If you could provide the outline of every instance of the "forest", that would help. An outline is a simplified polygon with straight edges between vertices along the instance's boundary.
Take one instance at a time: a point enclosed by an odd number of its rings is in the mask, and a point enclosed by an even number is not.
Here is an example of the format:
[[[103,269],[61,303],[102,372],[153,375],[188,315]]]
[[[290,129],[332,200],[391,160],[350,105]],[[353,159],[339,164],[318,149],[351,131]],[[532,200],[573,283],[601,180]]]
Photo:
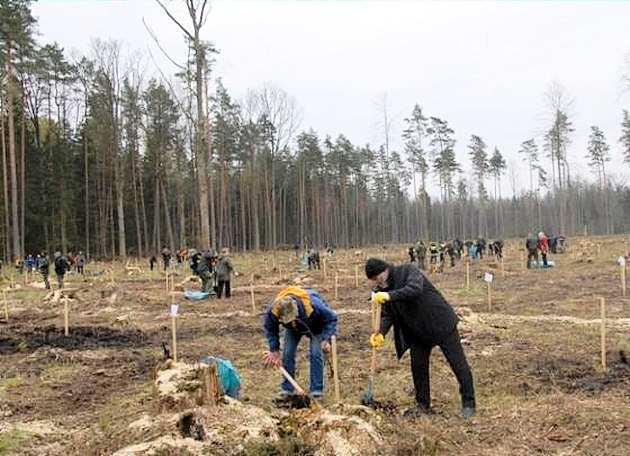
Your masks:
[[[354,145],[342,134],[334,138],[299,125],[297,101],[280,87],[269,82],[238,101],[211,71],[219,50],[202,37],[210,2],[186,0],[188,17],[173,17],[166,3],[156,2],[181,31],[189,57],[176,75],[150,74],[142,67],[142,55],[124,55],[120,41],[94,39],[91,54],[72,58],[56,43],[38,44],[30,1],[0,2],[0,101],[2,197],[0,207],[0,255],[6,263],[27,253],[84,250],[89,258],[106,259],[149,256],[165,246],[172,248],[229,246],[243,252],[299,247],[321,247],[327,243],[342,247],[403,243],[421,239],[516,237],[541,230],[558,234],[616,234],[630,230],[630,194],[628,184],[610,178],[606,164],[617,150],[630,162],[630,115],[627,109],[618,114],[623,136],[609,139],[597,126],[591,126],[587,156],[594,179],[572,175],[567,149],[575,132],[567,105],[568,94],[559,83],[548,87],[550,119],[543,142],[521,137],[514,142],[530,185],[507,196],[500,194],[501,181],[515,182],[501,151],[488,146],[489,141],[471,132],[469,144],[456,144],[449,121],[426,113],[419,102],[411,103],[402,136],[404,150],[390,148],[392,131],[385,127],[381,144]],[[470,162],[458,163],[454,148],[465,148]],[[428,193],[430,182],[438,184],[439,196]],[[624,80],[630,89],[630,62]]]

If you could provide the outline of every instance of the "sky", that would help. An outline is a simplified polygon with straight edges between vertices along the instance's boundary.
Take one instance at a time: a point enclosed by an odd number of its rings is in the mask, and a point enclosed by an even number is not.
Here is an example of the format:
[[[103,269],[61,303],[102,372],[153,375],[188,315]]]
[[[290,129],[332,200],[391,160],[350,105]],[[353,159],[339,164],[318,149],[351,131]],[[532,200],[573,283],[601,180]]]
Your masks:
[[[377,147],[384,142],[383,118],[385,110],[391,123],[390,148],[402,152],[401,134],[415,104],[421,106],[425,114],[446,120],[455,132],[457,158],[467,171],[471,167],[467,149],[472,134],[480,136],[488,146],[489,156],[497,146],[510,165],[502,184],[502,194],[511,194],[515,175],[517,191],[530,185],[527,168],[518,152],[522,142],[533,137],[541,148],[545,131],[550,127],[552,110],[546,96],[552,83],[560,84],[572,102],[567,111],[575,129],[568,152],[572,175],[593,178],[585,158],[591,125],[601,128],[611,148],[612,161],[608,167],[616,180],[630,184],[630,166],[622,161],[620,142],[622,111],[630,108],[630,91],[623,91],[622,75],[630,72],[630,1],[412,1],[382,0],[311,1],[213,0],[207,24],[202,28],[202,37],[219,49],[212,75],[220,78],[234,100],[244,99],[249,89],[256,90],[271,82],[295,98],[301,114],[300,131],[313,128],[321,138],[343,134],[355,145]],[[155,2],[148,0],[40,0],[32,5],[42,44],[55,41],[70,54],[90,55],[93,38],[119,40],[127,50],[146,53],[148,73],[171,75],[178,70],[161,53],[142,21],[154,31],[165,51],[177,62],[185,60],[186,48],[182,33]],[[169,9],[186,27],[191,23],[181,2],[170,2]]]

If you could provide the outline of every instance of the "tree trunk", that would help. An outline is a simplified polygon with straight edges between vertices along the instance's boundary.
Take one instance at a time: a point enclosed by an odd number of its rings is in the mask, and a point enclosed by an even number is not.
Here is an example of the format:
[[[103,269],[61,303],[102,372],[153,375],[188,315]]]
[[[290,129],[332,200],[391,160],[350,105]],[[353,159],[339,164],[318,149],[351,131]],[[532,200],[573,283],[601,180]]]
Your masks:
[[[14,121],[13,94],[14,90],[13,85],[13,72],[11,66],[11,42],[8,37],[5,42],[6,46],[5,68],[7,77],[7,98],[8,120],[9,148],[10,174],[11,201],[12,235],[12,257],[21,257],[23,256],[20,250],[20,236],[18,212],[18,185],[16,165],[16,149],[15,138]]]
[[[4,113],[4,97],[0,96],[0,137],[2,152],[2,166],[3,188],[4,229],[3,231],[4,237],[4,251],[3,258],[5,262],[10,261],[10,240],[9,231],[10,223],[9,192],[9,188],[8,175],[9,173],[6,147]]]

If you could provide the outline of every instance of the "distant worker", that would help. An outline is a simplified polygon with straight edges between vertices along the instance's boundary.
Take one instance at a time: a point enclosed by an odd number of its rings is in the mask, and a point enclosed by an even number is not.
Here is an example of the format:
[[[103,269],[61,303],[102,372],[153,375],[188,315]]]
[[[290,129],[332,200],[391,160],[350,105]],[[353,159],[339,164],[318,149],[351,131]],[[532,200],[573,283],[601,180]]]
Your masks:
[[[162,253],[164,268],[165,272],[169,267],[170,265],[171,255],[171,251],[165,246],[164,246],[161,252]]]
[[[525,245],[527,252],[527,267],[529,270],[532,266],[532,260],[538,261],[538,241],[537,237],[533,236],[534,235],[529,234],[526,240]]]
[[[543,263],[543,268],[548,268],[547,256],[549,249],[549,239],[542,230],[538,235],[538,248],[540,251]]]
[[[289,286],[281,291],[271,302],[267,308],[264,323],[264,330],[270,350],[263,355],[263,362],[265,366],[284,367],[291,376],[295,377],[297,347],[302,336],[306,336],[310,343],[309,355],[310,365],[310,396],[314,399],[322,399],[324,392],[324,352],[329,352],[331,348],[330,338],[336,334],[337,322],[337,314],[330,309],[325,301],[315,290]],[[276,402],[280,406],[294,391],[294,386],[285,378],[281,385],[281,390]],[[284,326],[284,348],[281,356],[279,333],[280,325]]]
[[[45,289],[50,290],[49,275],[49,261],[45,252],[41,252],[43,253],[37,255],[37,268],[42,276],[45,285]]]
[[[415,261],[416,257],[415,247],[413,245],[408,248],[409,262],[413,263]]]
[[[429,364],[432,347],[439,346],[458,380],[462,407],[460,416],[466,420],[475,413],[476,407],[473,377],[462,347],[459,333],[457,329],[458,318],[451,306],[429,280],[425,274],[412,264],[393,266],[378,258],[369,258],[365,266],[365,272],[374,293],[373,298],[374,304],[382,306],[380,329],[370,335],[370,345],[377,349],[381,348],[390,329],[393,325],[396,351],[399,360],[410,349],[411,368],[417,406],[406,411],[404,416],[411,417],[435,413],[431,406]]]
[[[60,289],[64,287],[64,277],[66,273],[69,268],[69,264],[66,258],[59,250],[54,253],[54,266],[55,272],[57,276],[58,285]]]
[[[308,266],[309,270],[312,269],[320,269],[320,256],[319,252],[315,249],[311,249],[311,250],[308,255]]]
[[[202,291],[207,293],[211,293],[214,289],[214,285],[213,281],[214,277],[214,267],[213,263],[214,251],[206,249],[202,251],[202,253],[197,268],[197,272],[202,281]]]
[[[150,265],[150,269],[151,271],[153,270],[156,263],[157,263],[157,259],[155,255],[152,255],[149,260]]]
[[[79,250],[79,251],[76,258],[76,265],[77,273],[83,275],[84,273],[84,268],[87,261],[86,256],[82,250]]]
[[[420,239],[416,245],[416,253],[418,261],[418,264],[419,268],[424,269],[426,268],[426,256],[427,248],[423,241],[421,240]]]
[[[217,298],[221,299],[224,291],[226,300],[231,297],[231,276],[234,270],[230,257],[230,253],[229,248],[225,247],[221,250],[221,254],[218,258],[216,267],[217,285]]]
[[[25,264],[27,269],[27,273],[33,273],[36,266],[36,263],[35,258],[32,254],[28,254],[25,260]]]

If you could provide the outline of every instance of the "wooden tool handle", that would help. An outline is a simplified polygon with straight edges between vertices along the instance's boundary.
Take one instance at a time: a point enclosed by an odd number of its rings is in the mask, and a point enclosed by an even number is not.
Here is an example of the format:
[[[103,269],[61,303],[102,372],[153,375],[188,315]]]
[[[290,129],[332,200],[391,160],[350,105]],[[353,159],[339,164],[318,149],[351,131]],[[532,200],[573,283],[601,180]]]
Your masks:
[[[283,366],[278,366],[278,368],[282,374],[291,384],[298,393],[302,395],[307,395],[307,394],[294,379],[286,370]]]
[[[372,326],[373,334],[378,334],[380,329],[381,311],[382,305],[378,305],[372,302],[373,307]],[[374,374],[376,372],[378,367],[377,350],[375,347],[372,347],[371,370]]]

